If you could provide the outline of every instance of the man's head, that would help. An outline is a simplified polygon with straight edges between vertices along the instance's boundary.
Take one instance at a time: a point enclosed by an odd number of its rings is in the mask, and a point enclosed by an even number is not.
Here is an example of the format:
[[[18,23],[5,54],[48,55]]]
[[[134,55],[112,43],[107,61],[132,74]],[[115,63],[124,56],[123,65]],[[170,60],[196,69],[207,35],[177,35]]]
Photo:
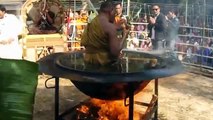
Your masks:
[[[121,15],[122,13],[123,8],[122,7],[121,3],[117,3],[115,6],[116,15]]]
[[[177,13],[176,11],[172,9],[173,10],[169,10],[167,14],[167,17],[171,19],[172,18],[176,17]]]
[[[6,11],[6,10],[5,6],[0,4],[0,19],[2,19],[3,18]]]
[[[153,4],[152,9],[154,15],[159,15],[160,13],[160,9],[159,5],[154,5]]]
[[[104,14],[108,15],[110,22],[113,22],[115,17],[115,11],[114,7],[115,9],[113,2],[109,1],[106,1],[102,3],[100,7],[100,11],[98,12],[102,13],[106,13]]]

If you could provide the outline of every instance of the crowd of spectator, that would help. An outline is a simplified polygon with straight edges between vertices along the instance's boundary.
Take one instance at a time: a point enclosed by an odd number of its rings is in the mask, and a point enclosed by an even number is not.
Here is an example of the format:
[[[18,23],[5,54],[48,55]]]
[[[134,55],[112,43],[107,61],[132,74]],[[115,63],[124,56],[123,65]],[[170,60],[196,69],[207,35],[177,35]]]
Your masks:
[[[195,22],[187,24],[184,23],[183,18],[183,17],[178,16],[181,25],[178,33],[180,37],[176,41],[176,43],[175,48],[176,52],[181,53],[181,57],[183,58],[183,61],[189,62],[191,63],[200,64],[213,67],[213,42],[212,35],[213,37],[213,32],[209,26],[213,26],[211,21],[206,23],[205,31],[203,25],[199,19]],[[147,29],[147,15],[145,14],[139,18],[135,19],[131,21],[132,23],[130,33],[128,38],[128,42],[126,47],[130,49],[147,50],[152,50],[152,43],[149,37],[147,37],[149,31]],[[80,23],[88,23],[90,16],[95,15],[90,12],[91,11],[82,10],[75,12],[71,11],[73,10],[69,10],[64,14],[66,15],[65,20],[65,32],[68,36],[68,38],[75,38],[76,40],[80,39],[82,33],[85,27],[85,25],[77,24]],[[72,27],[75,25],[72,23],[76,23],[75,27]],[[189,19],[188,21],[194,21]],[[75,37],[73,36],[75,33]]]
[[[89,12],[85,10],[81,9],[83,10],[77,11],[72,11],[72,9],[68,9],[70,10],[65,11],[65,18],[64,22],[65,20],[64,32],[67,36],[72,38],[76,38],[77,40],[80,39],[82,33],[85,27],[85,23],[89,22],[88,21],[89,16]]]
[[[207,66],[213,67],[213,39],[210,37],[200,37],[195,34],[190,30],[189,34],[188,32],[185,36],[179,36],[179,39],[176,44],[176,51],[180,53],[184,53],[186,54],[182,54],[183,60],[184,61],[191,63],[197,64],[201,64]]]
[[[189,63],[198,64],[204,65],[209,67],[213,67],[213,19],[211,23],[211,21],[206,22],[206,26],[204,28],[203,26],[201,18],[196,21],[188,19],[190,20],[187,21],[194,21],[194,22],[189,24],[185,24],[181,17],[179,16],[181,26],[180,27],[178,32],[179,36],[177,41],[176,39],[175,51],[180,55],[182,60]],[[140,42],[138,46],[140,48],[143,50],[151,50],[152,46],[151,43],[147,37],[147,29],[147,25],[136,24],[134,27],[133,31],[136,32],[134,39],[138,39]],[[145,15],[144,18],[139,18],[141,19],[136,20],[136,22],[141,23],[147,23],[147,18]],[[128,48],[132,48],[132,46],[130,47]],[[133,36],[130,37],[133,38]],[[140,34],[143,33],[145,34]]]
[[[213,29],[212,22],[206,22],[206,26],[204,27],[202,20],[198,18],[199,19],[193,20],[187,20],[192,23],[186,24],[184,24],[183,20],[181,23],[182,25],[179,30],[179,39],[176,44],[176,48],[177,52],[182,53],[186,53],[182,55],[183,59],[183,61],[190,63],[199,64],[207,66],[213,67],[213,38],[212,40],[213,34]]]

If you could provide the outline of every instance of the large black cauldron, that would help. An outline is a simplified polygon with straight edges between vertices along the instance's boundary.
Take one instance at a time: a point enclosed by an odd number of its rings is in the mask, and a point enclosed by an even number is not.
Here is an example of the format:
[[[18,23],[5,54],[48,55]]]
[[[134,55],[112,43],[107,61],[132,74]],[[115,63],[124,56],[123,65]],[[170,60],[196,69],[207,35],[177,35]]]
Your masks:
[[[124,51],[122,58],[112,64],[105,66],[98,66],[84,63],[84,52],[57,53],[47,56],[43,58],[39,61],[40,66],[40,71],[53,76],[66,78],[70,79],[75,86],[81,91],[87,95],[94,98],[113,100],[118,99],[122,99],[129,96],[129,91],[135,91],[134,93],[138,92],[144,88],[150,80],[157,78],[165,77],[177,74],[182,71],[182,64],[175,58],[173,56],[167,55],[163,57],[148,53],[132,51]]]

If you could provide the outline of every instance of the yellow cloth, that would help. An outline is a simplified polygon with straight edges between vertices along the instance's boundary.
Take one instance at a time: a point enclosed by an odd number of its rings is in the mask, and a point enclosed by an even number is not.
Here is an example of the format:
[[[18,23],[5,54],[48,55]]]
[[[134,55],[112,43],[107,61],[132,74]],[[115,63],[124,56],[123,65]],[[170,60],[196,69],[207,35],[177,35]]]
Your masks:
[[[85,47],[86,49],[86,53],[84,57],[85,62],[92,64],[96,64],[105,65],[113,61],[113,57],[110,54],[109,41],[106,34],[104,32],[100,23],[99,18],[97,15],[91,22],[92,23],[88,23],[87,28],[85,29],[81,39],[81,45]]]
[[[121,17],[117,15],[116,17],[115,15],[115,19],[114,24],[116,25],[120,25],[121,23]]]
[[[85,15],[83,15],[81,19],[81,20],[83,23],[87,23],[88,17]]]
[[[83,26],[82,25],[78,25],[76,26],[77,30],[78,31],[79,31],[83,30]],[[82,23],[84,22],[80,19],[77,19],[76,21],[77,25],[78,23]]]

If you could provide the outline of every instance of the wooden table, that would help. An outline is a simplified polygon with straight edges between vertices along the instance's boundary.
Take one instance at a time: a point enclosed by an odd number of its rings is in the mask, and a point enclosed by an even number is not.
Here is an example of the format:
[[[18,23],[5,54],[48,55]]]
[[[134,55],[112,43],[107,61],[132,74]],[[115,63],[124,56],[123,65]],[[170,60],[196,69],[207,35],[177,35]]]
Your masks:
[[[23,43],[22,41],[23,49],[23,58],[27,60],[34,61],[36,61],[42,57],[45,56],[51,52],[61,52],[67,51],[67,39],[65,35],[61,34],[39,34],[35,35],[28,35],[23,38]],[[52,51],[49,50],[50,47]]]

